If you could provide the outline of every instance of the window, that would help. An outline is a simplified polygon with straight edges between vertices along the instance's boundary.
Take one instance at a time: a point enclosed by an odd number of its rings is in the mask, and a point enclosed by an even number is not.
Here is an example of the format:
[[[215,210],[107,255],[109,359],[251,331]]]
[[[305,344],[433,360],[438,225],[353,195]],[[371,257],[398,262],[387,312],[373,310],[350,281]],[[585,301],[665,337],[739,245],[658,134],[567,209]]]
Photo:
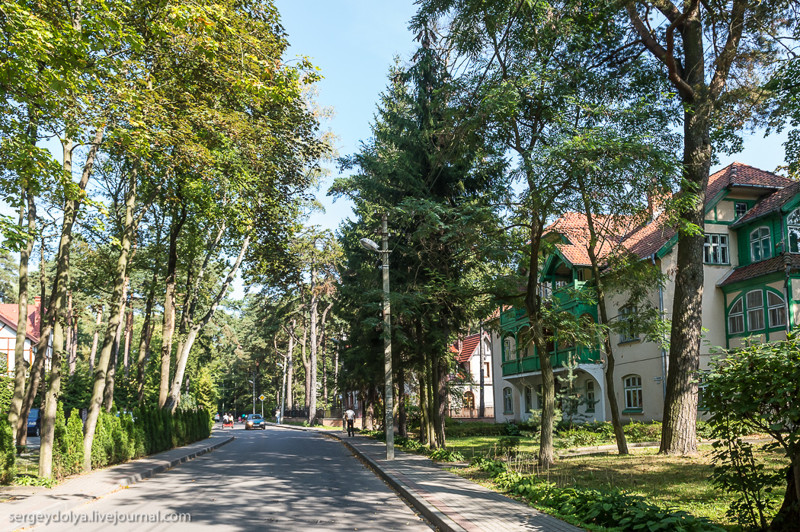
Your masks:
[[[708,264],[729,264],[729,259],[728,236],[720,234],[709,234],[705,236],[704,255],[704,262]]]
[[[504,339],[503,346],[503,361],[509,361],[513,360],[517,358],[516,347],[515,339],[511,336],[509,336]]]
[[[595,413],[595,403],[596,405],[595,392],[594,381],[586,381],[586,413]]]
[[[786,308],[784,299],[779,295],[773,292],[767,291],[767,299],[769,322],[769,326],[773,328],[778,327],[786,326]]]
[[[747,203],[741,202],[735,202],[735,219],[739,219],[740,218],[747,212],[748,208]]]
[[[503,400],[504,414],[513,414],[513,401],[512,392],[511,388],[507,387],[503,389]]]
[[[485,366],[484,371],[484,375],[485,379],[490,379],[490,363],[487,362],[483,365]]]
[[[585,281],[585,274],[584,270],[580,269],[582,270],[577,270],[577,280],[580,281]]]
[[[746,297],[747,315],[748,326],[750,331],[754,331],[763,330],[765,326],[764,321],[763,294],[762,290],[754,290],[747,293]]]
[[[539,409],[543,409],[544,407],[543,400],[542,385],[540,384],[536,386],[536,388],[537,404]]]
[[[464,408],[469,409],[475,409],[475,401],[473,392],[468,391],[464,393],[463,400],[463,404]]]
[[[743,298],[738,298],[730,309],[728,319],[728,334],[735,334],[744,332],[744,323],[743,302]]]
[[[525,413],[530,412],[533,408],[532,395],[533,393],[532,386],[525,386]]]
[[[638,340],[638,335],[635,328],[635,323],[636,307],[629,305],[619,309],[618,321],[620,322],[620,332],[619,341],[620,343]]]
[[[556,280],[554,284],[555,284],[555,290],[557,290],[570,284],[569,281],[565,280]]]
[[[797,209],[788,215],[787,220],[787,226],[789,241],[789,251],[792,253],[800,253],[800,209]]]
[[[540,284],[540,286],[541,298],[545,300],[550,299],[552,296],[552,288],[549,282],[544,282]]]
[[[750,235],[751,258],[754,263],[771,257],[770,242],[770,230],[766,227],[761,227],[752,231]]]
[[[640,375],[630,375],[623,378],[625,401],[625,409],[642,411],[642,383]]]

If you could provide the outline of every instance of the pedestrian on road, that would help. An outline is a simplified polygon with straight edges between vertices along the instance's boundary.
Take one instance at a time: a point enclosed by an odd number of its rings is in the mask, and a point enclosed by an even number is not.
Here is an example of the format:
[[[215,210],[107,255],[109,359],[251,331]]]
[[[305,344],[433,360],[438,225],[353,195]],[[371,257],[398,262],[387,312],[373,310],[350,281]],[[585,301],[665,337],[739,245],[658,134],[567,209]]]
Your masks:
[[[356,414],[352,409],[348,408],[345,412],[343,417],[346,423],[348,436],[351,437],[354,435],[354,422]]]

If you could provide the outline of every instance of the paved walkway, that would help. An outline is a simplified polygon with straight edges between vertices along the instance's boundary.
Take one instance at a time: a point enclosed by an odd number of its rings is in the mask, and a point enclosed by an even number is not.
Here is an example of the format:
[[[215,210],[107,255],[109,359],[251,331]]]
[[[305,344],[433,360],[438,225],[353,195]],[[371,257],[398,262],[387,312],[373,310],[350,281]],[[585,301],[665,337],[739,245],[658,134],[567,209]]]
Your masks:
[[[504,496],[447,471],[422,455],[407,453],[397,450],[393,461],[386,461],[385,444],[363,436],[348,437],[342,431],[318,430],[323,434],[342,440],[347,445],[435,526],[442,532],[517,531],[579,532],[581,529],[541,512],[527,505]],[[285,425],[280,426],[288,429],[315,430]]]
[[[8,500],[0,504],[0,530],[13,530],[22,528],[19,522],[14,522],[13,516],[38,513],[51,514],[65,511],[128,486],[213,450],[232,441],[233,437],[224,432],[215,432],[210,438],[144,458],[73,477],[52,488],[6,487],[0,489],[0,497]]]

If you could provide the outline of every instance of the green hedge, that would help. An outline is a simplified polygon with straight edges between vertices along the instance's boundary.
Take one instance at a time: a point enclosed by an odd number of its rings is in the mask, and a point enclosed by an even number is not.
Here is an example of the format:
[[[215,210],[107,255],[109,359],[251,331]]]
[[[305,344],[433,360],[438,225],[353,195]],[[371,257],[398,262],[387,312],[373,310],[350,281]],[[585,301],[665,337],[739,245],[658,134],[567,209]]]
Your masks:
[[[627,494],[618,490],[602,491],[593,489],[561,488],[552,483],[531,475],[525,475],[512,471],[502,462],[480,458],[473,460],[473,464],[490,473],[494,482],[499,488],[523,497],[539,508],[564,517],[568,517],[584,526],[592,525],[627,530],[669,531],[678,530],[687,532],[712,531],[724,531],[707,519],[694,516],[686,512],[669,508],[663,508],[649,503],[644,497]]]
[[[131,413],[113,413],[101,412],[98,418],[91,451],[92,469],[125,462],[132,459],[160,452],[209,437],[213,426],[210,414],[203,409],[191,410],[179,410],[173,415],[159,408],[140,408]],[[83,449],[83,425],[77,409],[73,410],[67,422],[65,418],[63,406],[59,404],[56,418],[53,451],[54,475],[59,479],[82,470],[84,458]],[[2,433],[0,435],[0,460],[3,455]],[[12,441],[12,460],[14,446]]]
[[[0,416],[0,484],[9,484],[15,476],[16,470],[16,448],[12,433],[12,429],[5,416]]]

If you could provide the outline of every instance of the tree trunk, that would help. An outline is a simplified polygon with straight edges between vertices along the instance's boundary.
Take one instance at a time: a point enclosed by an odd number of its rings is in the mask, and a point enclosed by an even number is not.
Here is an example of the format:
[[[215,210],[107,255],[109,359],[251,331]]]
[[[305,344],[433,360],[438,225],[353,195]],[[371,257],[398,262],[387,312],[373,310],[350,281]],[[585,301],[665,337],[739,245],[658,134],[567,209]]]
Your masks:
[[[66,352],[68,363],[68,372],[70,376],[74,374],[77,362],[75,345],[77,341],[76,328],[76,322],[73,305],[73,295],[71,289],[67,296],[67,309],[66,322],[67,328],[65,352]]]
[[[130,364],[130,351],[133,329],[133,310],[131,307],[132,302],[129,297],[128,308],[126,315],[124,334],[124,349],[123,353],[124,369],[124,373],[126,380],[129,376]]]
[[[101,326],[102,322],[103,310],[103,305],[101,305],[97,311],[96,321],[93,336],[93,340],[89,359],[90,367],[90,371],[94,372],[96,354],[98,345],[99,333]]]
[[[307,410],[309,407],[310,385],[310,364],[307,355],[306,348],[308,333],[308,329],[304,320],[303,327],[303,334],[301,348],[301,360],[304,367],[304,390],[305,394],[304,401],[304,406]]]
[[[438,448],[446,448],[445,420],[447,415],[447,408],[448,392],[447,385],[448,365],[447,361],[443,356],[439,355],[434,362],[436,381],[436,394],[434,395],[435,403],[434,407],[435,417],[435,429]]]
[[[115,271],[115,278],[114,287],[109,305],[109,319],[105,331],[99,359],[95,367],[93,386],[86,420],[84,426],[84,470],[91,471],[91,450],[97,422],[106,394],[107,380],[109,368],[113,368],[112,354],[114,339],[118,330],[124,307],[131,247],[135,229],[133,221],[133,211],[136,199],[136,177],[133,176],[126,200],[125,225],[121,242],[121,247]]]
[[[121,306],[118,313],[116,329],[112,345],[111,355],[108,362],[105,385],[103,392],[103,407],[107,413],[112,410],[115,387],[115,382],[119,361],[119,350],[123,328],[123,320],[127,303],[127,296],[129,284],[129,277],[126,276],[123,283],[123,291],[121,301]],[[130,253],[127,257],[128,265],[130,262]]]
[[[800,456],[794,456],[792,459],[792,465],[786,470],[787,486],[783,502],[780,509],[773,519],[768,529],[770,531],[784,531],[789,532],[797,530],[797,523],[800,523]]]
[[[61,383],[61,363],[64,352],[64,336],[63,332],[64,320],[63,314],[68,286],[70,248],[72,240],[72,229],[76,219],[82,198],[81,194],[85,189],[92,171],[95,158],[105,131],[101,127],[96,133],[94,142],[87,155],[79,185],[79,192],[76,199],[66,199],[63,215],[62,228],[56,263],[56,276],[54,280],[50,307],[47,315],[53,318],[53,348],[49,381],[44,403],[41,426],[39,472],[39,477],[52,478],[52,458],[56,412]],[[68,138],[64,143],[63,169],[65,177],[71,181],[72,171],[72,155],[73,143]],[[41,350],[37,347],[37,352],[46,353],[46,343]],[[40,344],[49,334],[49,330],[40,340]]]
[[[149,359],[150,349],[150,344],[154,328],[151,323],[152,318],[155,293],[158,277],[158,268],[154,266],[153,273],[153,277],[151,281],[145,306],[145,314],[141,334],[138,352],[137,365],[137,401],[139,405],[143,401],[145,378],[145,370]],[[159,237],[156,242],[160,241]]]
[[[47,350],[51,328],[49,319],[46,315],[46,290],[47,286],[46,265],[44,254],[45,245],[43,233],[40,249],[39,277],[41,297],[40,302],[39,340],[35,348],[35,353],[28,383],[25,389],[25,395],[19,417],[17,431],[17,445],[21,448],[25,446],[27,441],[27,419],[31,408],[38,393],[44,370],[44,362],[46,358]]]
[[[199,322],[192,324],[178,354],[176,369],[169,396],[163,408],[173,411],[177,408],[181,395],[181,387],[189,355],[199,332],[208,324],[233,281],[249,246],[251,236],[249,232],[245,237],[235,262],[211,304],[209,309]]]
[[[547,470],[554,462],[554,444],[553,440],[555,397],[555,381],[541,314],[541,298],[539,294],[539,253],[543,229],[543,222],[538,218],[538,214],[534,213],[531,218],[530,239],[530,254],[528,270],[528,281],[525,298],[525,305],[529,320],[533,343],[539,359],[541,368],[543,406],[540,436],[539,465]],[[529,186],[532,190],[536,184],[529,181]]]
[[[170,378],[170,367],[173,337],[175,329],[175,319],[176,315],[175,304],[175,293],[177,262],[177,242],[178,236],[187,217],[186,207],[182,204],[180,214],[177,219],[173,218],[170,230],[166,283],[162,329],[161,369],[158,404],[159,408],[164,407],[168,398]]]
[[[308,421],[309,425],[314,425],[316,419],[317,397],[317,367],[318,361],[317,326],[319,297],[316,291],[316,270],[313,262],[310,270],[311,292],[309,308],[310,314],[309,325],[310,347],[310,358],[309,362],[310,370],[310,375],[306,378],[309,382],[309,398]]]
[[[293,354],[295,346],[296,337],[295,336],[296,320],[293,318],[290,322],[290,327],[288,333],[288,339],[287,362],[288,366],[287,371],[286,396],[286,405],[289,410],[294,409],[293,398]]]
[[[17,429],[21,426],[19,419],[25,393],[25,369],[24,350],[28,327],[28,271],[29,259],[33,251],[34,237],[36,226],[36,215],[34,199],[30,191],[22,191],[22,205],[20,213],[20,225],[22,225],[23,215],[25,209],[24,205],[27,201],[28,236],[26,245],[20,249],[18,299],[19,313],[16,334],[16,338],[14,358],[14,389],[12,399],[9,408],[8,421],[12,431],[12,441],[17,441]],[[31,344],[31,353],[34,348]]]
[[[663,417],[660,453],[672,455],[692,455],[697,453],[696,425],[698,391],[696,378],[699,367],[702,318],[704,236],[702,231],[679,231],[669,356],[669,361]],[[710,170],[712,151],[710,140],[710,119],[712,106],[704,78],[703,38],[699,10],[695,7],[682,32],[686,59],[685,71],[689,85],[694,89],[694,97],[690,101],[684,100],[684,115],[683,194],[693,200],[681,203],[679,215],[683,222],[702,229],[704,225],[705,190]]]
[[[594,222],[594,213],[591,207],[590,194],[586,187],[583,177],[578,175],[578,182],[586,216],[590,235],[590,241],[588,252],[591,264],[600,318],[600,322],[604,327],[603,338],[604,348],[606,355],[605,382],[606,392],[612,419],[612,423],[619,454],[624,455],[629,454],[626,438],[619,415],[619,409],[615,391],[615,359],[610,334],[608,327],[610,323],[608,317],[604,286],[601,276],[596,251],[598,244],[598,237]]]

